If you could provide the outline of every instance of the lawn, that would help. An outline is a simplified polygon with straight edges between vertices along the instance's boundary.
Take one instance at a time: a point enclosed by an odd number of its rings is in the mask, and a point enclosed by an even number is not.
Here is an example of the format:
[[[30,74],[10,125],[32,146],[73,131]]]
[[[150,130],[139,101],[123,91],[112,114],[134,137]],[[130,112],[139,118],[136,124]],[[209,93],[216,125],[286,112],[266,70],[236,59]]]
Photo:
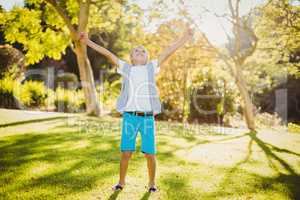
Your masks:
[[[198,126],[183,126],[179,123],[161,122],[156,123],[158,155],[157,184],[160,190],[156,193],[150,195],[146,190],[147,179],[146,162],[140,150],[140,136],[137,141],[137,150],[130,161],[126,188],[120,192],[112,192],[111,187],[118,179],[119,160],[120,118],[106,117],[90,117],[80,114],[53,113],[0,109],[0,199],[124,199],[128,200],[143,199],[228,199],[232,200],[239,199],[300,199],[300,134],[294,133],[288,133],[282,130],[260,130],[255,134],[242,129],[221,128],[202,125]]]

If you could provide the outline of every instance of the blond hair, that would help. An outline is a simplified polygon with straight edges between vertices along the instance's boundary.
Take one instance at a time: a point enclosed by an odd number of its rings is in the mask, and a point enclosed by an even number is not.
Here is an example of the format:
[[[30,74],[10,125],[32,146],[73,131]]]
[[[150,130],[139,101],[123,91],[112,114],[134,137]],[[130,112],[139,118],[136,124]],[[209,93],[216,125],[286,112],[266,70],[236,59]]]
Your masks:
[[[135,47],[131,49],[130,55],[131,63],[133,63],[132,56],[134,50],[138,48],[141,48],[145,50],[147,56],[146,63],[148,61],[149,57],[149,53],[147,49],[142,45],[137,45],[139,46],[135,46]]]

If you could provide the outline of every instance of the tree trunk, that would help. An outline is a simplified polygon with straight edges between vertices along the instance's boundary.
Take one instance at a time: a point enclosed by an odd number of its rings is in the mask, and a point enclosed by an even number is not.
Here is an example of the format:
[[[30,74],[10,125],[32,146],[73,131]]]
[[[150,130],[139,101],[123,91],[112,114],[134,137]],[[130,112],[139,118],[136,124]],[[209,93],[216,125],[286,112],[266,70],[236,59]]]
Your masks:
[[[183,79],[184,77],[183,85],[184,83],[183,88],[183,92],[182,90],[183,96],[182,112],[182,123],[186,122],[187,119],[186,114],[186,110],[187,96],[188,96],[187,92],[187,88],[188,74],[188,67],[186,66],[184,66],[184,72],[183,77],[184,75]]]
[[[236,66],[236,83],[238,87],[242,98],[244,102],[243,108],[243,112],[246,122],[248,129],[252,130],[250,131],[255,131],[255,121],[253,105],[248,91],[247,90],[246,84],[245,82],[239,66]]]
[[[86,102],[86,113],[89,115],[94,116],[98,116],[101,114],[99,101],[96,90],[94,82],[94,79],[91,66],[87,56],[87,51],[86,46],[81,44],[82,43],[78,43],[76,44],[75,45],[75,51],[77,59],[80,75],[81,83],[83,90]]]
[[[78,35],[79,33],[87,30],[88,21],[89,15],[89,9],[91,0],[87,0],[83,1],[82,0],[78,1],[79,6],[78,21],[78,28],[71,24],[71,19],[68,15],[66,10],[57,3],[59,2],[52,0],[44,0],[54,8],[64,21],[70,32],[70,36],[75,46],[74,52],[75,52],[79,69],[81,82],[86,102],[86,111],[88,115],[100,116],[100,108],[99,101],[97,95],[91,66],[87,56],[87,46],[83,44],[79,41]]]

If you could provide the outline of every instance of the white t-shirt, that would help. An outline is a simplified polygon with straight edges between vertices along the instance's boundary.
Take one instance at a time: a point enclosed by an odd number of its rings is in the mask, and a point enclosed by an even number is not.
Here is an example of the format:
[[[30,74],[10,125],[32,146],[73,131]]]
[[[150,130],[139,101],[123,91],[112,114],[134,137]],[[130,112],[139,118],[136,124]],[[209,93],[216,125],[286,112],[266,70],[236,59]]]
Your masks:
[[[151,111],[151,107],[149,95],[149,91],[147,65],[135,65],[131,67],[129,79],[129,89],[128,100],[126,106],[124,110],[127,111],[145,111],[143,112]],[[117,71],[120,74],[122,74],[124,65],[126,62],[122,60],[119,59]],[[154,69],[154,73],[157,74],[159,71],[158,60],[156,59],[151,61],[153,65]]]

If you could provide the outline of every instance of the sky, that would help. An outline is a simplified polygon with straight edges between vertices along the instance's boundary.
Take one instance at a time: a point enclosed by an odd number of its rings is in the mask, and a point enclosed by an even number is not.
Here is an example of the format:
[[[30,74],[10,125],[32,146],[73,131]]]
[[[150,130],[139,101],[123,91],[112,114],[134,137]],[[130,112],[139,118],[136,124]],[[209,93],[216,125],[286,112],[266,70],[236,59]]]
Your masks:
[[[193,17],[195,19],[194,22],[207,36],[212,43],[217,45],[221,45],[226,43],[226,35],[224,30],[229,33],[231,28],[230,24],[225,20],[220,19],[216,17],[211,14],[203,14],[203,6],[211,11],[220,15],[228,12],[227,0],[190,0],[185,2],[185,7]],[[264,2],[266,0],[242,0],[241,7],[241,14],[247,13],[251,8]],[[23,6],[23,0],[0,0],[0,5],[2,5],[6,10],[10,10],[14,5],[19,6]],[[128,0],[132,3],[136,3],[143,9],[148,10],[153,4],[155,0]],[[173,12],[169,12],[167,17],[163,20],[151,24],[153,25],[149,27],[149,31],[155,32],[155,31],[159,24],[176,17]],[[163,0],[163,2],[167,3],[170,10],[176,10],[178,7],[173,4],[171,0]],[[202,18],[195,17],[202,13]]]
[[[6,10],[10,10],[14,5],[18,6],[22,6],[24,5],[24,1],[22,0],[0,0],[0,5],[2,5],[2,7]]]

